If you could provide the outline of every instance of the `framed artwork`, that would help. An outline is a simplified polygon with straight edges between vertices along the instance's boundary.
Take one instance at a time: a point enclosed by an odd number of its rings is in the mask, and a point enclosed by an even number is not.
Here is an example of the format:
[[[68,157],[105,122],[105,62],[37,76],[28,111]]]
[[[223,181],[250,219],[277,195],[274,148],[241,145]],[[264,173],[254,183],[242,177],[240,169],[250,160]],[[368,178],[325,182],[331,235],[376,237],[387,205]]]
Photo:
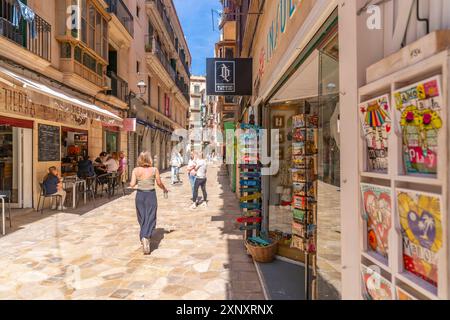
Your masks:
[[[285,116],[281,115],[275,115],[277,116],[273,116],[273,123],[272,128],[275,129],[284,129],[285,127]]]
[[[394,94],[397,116],[399,120],[398,126],[402,135],[403,149],[403,157],[406,174],[422,174],[437,175],[437,163],[438,139],[439,133],[443,126],[441,114],[443,105],[443,99],[441,87],[441,76],[436,76],[428,79],[398,90]]]
[[[392,129],[391,112],[388,94],[380,97],[361,103],[359,107],[359,114],[366,142],[367,148],[368,170],[374,172],[388,173],[388,136]]]
[[[442,217],[441,210],[442,201],[439,195],[430,194],[414,191],[397,189],[397,207],[401,228],[403,244],[403,261],[404,269],[436,287],[438,284],[438,253],[442,247],[443,235]]]
[[[417,300],[417,299],[401,288],[397,286],[396,289],[396,299],[402,301],[404,301]]]
[[[392,213],[391,190],[387,188],[369,184],[361,184],[361,191],[363,203],[362,209],[363,211],[362,215],[367,227],[367,235],[366,233],[368,250],[375,252],[387,259],[388,257],[389,246],[388,241],[389,235],[392,225]]]
[[[374,268],[368,267],[364,265],[361,265],[362,292],[362,294],[365,300],[393,300],[392,289],[392,283],[380,275],[380,273]]]

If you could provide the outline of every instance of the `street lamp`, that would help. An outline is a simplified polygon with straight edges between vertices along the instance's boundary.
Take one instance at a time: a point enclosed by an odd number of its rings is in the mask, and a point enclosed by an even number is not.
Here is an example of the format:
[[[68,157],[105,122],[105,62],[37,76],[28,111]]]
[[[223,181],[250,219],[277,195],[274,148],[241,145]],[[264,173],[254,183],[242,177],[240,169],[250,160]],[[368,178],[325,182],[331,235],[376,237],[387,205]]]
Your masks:
[[[147,89],[147,85],[146,85],[145,81],[141,80],[137,83],[137,86],[141,95],[144,95],[145,94]]]

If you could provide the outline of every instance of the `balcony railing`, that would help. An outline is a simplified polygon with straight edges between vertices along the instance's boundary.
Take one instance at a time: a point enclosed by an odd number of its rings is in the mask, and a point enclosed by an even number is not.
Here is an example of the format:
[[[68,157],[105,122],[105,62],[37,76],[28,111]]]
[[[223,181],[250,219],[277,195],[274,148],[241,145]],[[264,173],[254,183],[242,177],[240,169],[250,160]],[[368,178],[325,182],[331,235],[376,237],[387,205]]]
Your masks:
[[[23,47],[34,54],[48,61],[51,61],[51,25],[41,17],[36,14],[33,24],[35,25],[35,32],[33,34],[29,24],[23,20],[16,27],[13,23],[13,19],[15,0],[0,0],[0,35]]]
[[[121,100],[126,102],[128,93],[128,83],[117,75],[117,74],[112,71],[107,71],[107,75],[111,80],[111,90],[108,91],[108,94],[116,97]]]
[[[124,4],[122,0],[106,0],[107,4],[109,5],[108,12],[115,14],[119,20],[129,33],[133,38],[134,36],[134,21],[133,16],[126,5]]]
[[[146,47],[145,46],[146,52],[154,54],[159,60],[174,82],[176,81],[176,72],[173,68],[168,57],[164,54],[160,44],[158,42],[154,36],[147,36]]]
[[[176,81],[175,81],[177,86],[180,90],[187,101],[188,102],[190,102],[189,85],[186,84],[182,79],[178,78],[177,77]]]

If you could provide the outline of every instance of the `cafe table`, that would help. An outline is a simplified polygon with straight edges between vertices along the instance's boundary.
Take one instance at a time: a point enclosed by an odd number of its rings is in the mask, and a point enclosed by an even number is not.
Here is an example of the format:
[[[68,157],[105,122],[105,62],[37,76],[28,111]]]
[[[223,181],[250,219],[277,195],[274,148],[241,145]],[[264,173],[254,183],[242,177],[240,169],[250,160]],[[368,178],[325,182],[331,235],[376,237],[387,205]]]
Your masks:
[[[67,177],[63,179],[64,189],[72,188],[72,208],[75,209],[76,207],[76,200],[77,190],[79,186],[83,187],[84,200],[84,204],[88,203],[87,202],[86,187],[86,180],[80,179],[77,177]]]

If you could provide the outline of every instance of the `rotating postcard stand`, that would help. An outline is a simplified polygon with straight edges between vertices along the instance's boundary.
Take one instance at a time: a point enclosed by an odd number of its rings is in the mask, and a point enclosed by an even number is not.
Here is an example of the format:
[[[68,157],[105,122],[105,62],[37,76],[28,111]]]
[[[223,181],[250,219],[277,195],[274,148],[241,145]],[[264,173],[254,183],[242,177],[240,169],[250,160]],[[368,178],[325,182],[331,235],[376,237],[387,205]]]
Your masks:
[[[317,193],[318,183],[317,179],[318,143],[318,117],[314,115],[308,115],[302,114],[293,117],[292,169],[293,193],[293,202],[292,206],[293,210],[292,235],[291,247],[303,251],[305,258],[305,294],[306,300],[314,299],[317,295]]]
[[[238,158],[240,161],[240,175],[239,179],[240,183],[240,207],[242,210],[242,216],[236,220],[241,224],[240,230],[245,231],[245,240],[251,239],[258,239],[261,229],[261,225],[262,219],[261,215],[262,211],[261,194],[261,166],[259,160],[259,134],[261,129],[259,126],[250,124],[241,124],[238,136]]]

